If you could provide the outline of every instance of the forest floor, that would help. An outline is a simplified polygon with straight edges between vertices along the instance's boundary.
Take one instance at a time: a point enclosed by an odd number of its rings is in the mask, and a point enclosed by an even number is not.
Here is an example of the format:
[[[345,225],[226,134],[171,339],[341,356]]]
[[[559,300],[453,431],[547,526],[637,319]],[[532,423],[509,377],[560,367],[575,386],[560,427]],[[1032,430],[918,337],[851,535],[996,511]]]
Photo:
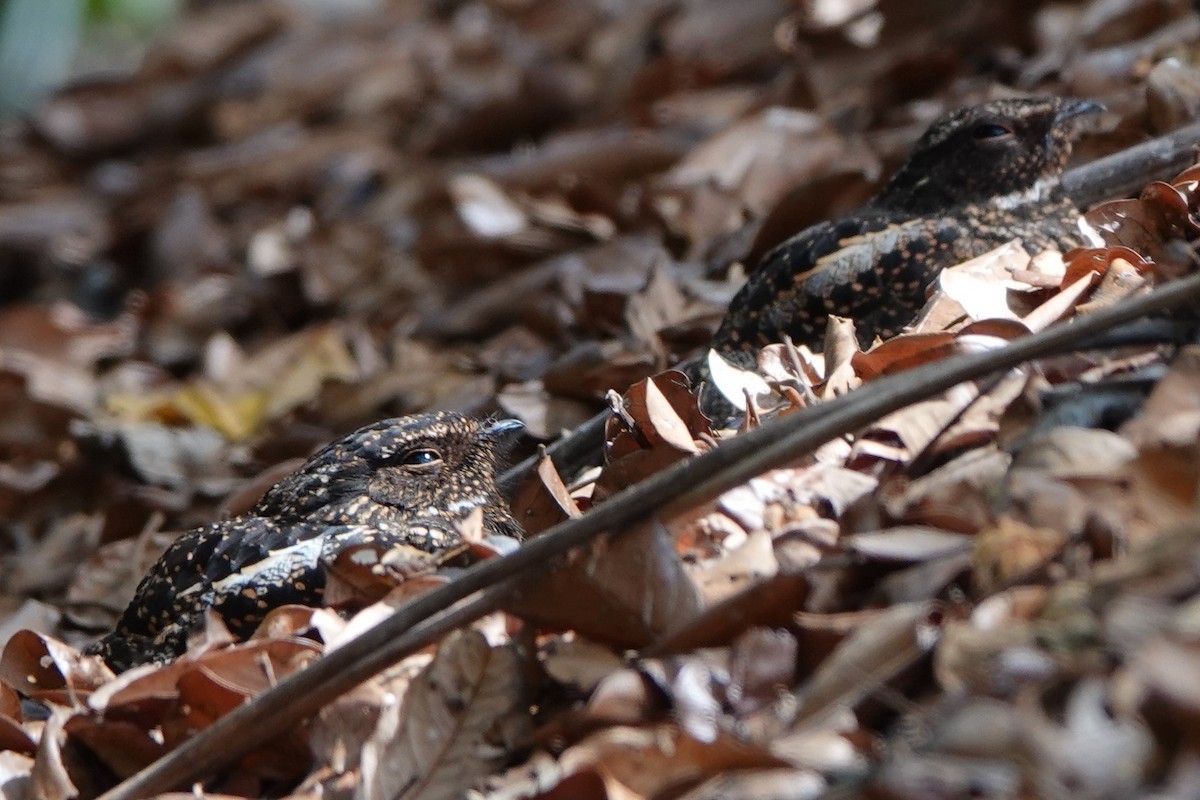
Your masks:
[[[201,775],[171,773],[169,789],[202,779],[209,796],[478,798],[1195,797],[1200,791],[1200,353],[1191,336],[1065,348],[818,435],[777,457],[731,449],[765,425],[782,443],[859,398],[887,401],[872,385],[1103,314],[1191,273],[1200,226],[1200,169],[1147,173],[1131,187],[1093,182],[1089,218],[1108,246],[1068,254],[1027,253],[1016,243],[944,273],[915,329],[862,353],[844,327],[817,341],[767,347],[755,372],[718,368],[712,376],[728,393],[755,397],[751,424],[717,431],[674,366],[703,350],[729,299],[764,252],[796,231],[860,206],[941,111],[1015,93],[1099,99],[1109,111],[1075,150],[1079,166],[1184,126],[1200,114],[1200,14],[1178,0],[1004,1],[526,0],[196,3],[132,71],[67,87],[0,132],[0,784],[5,798],[99,796],[197,735],[424,592],[445,592],[462,573],[446,569],[363,598],[350,621],[328,609],[283,608],[246,644],[210,625],[177,663],[115,675],[79,649],[111,627],[142,575],[178,533],[240,511],[321,444],[376,419],[429,409],[519,417],[527,427],[512,464],[610,408],[603,445],[514,478],[513,509],[533,545],[650,485],[663,502],[635,507],[601,540],[520,571],[478,619],[446,623],[440,643],[417,650],[257,748],[249,735],[223,732],[224,764]],[[685,483],[724,448],[739,453],[744,475]]]

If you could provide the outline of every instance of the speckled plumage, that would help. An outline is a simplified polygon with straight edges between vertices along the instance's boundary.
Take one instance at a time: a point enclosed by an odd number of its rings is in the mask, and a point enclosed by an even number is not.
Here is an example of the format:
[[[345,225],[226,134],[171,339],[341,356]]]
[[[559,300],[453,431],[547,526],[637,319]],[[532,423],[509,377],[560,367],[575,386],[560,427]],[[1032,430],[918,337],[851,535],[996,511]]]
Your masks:
[[[768,253],[733,300],[711,343],[720,352],[752,351],[785,337],[820,348],[829,314],[853,318],[861,344],[867,346],[876,337],[892,337],[915,317],[939,271],[1018,238],[1031,250],[1055,248],[1064,251],[1082,243],[1077,211],[1058,182],[1076,136],[1078,117],[1101,110],[1096,103],[1048,98],[999,100],[956,111],[935,120],[882,191],[858,211],[840,220],[822,223],[800,232]]]
[[[519,537],[520,530],[495,486],[498,436],[520,425],[512,419],[488,424],[451,413],[440,412],[380,421],[327,445],[296,471],[273,486],[248,513],[182,534],[144,577],[114,630],[89,648],[118,671],[146,662],[167,661],[184,651],[188,636],[201,622],[208,607],[221,614],[232,634],[247,637],[270,609],[289,603],[319,605],[324,591],[326,565],[347,547],[370,543],[385,549],[404,544],[433,554],[459,543],[456,524],[480,507],[486,532]]]

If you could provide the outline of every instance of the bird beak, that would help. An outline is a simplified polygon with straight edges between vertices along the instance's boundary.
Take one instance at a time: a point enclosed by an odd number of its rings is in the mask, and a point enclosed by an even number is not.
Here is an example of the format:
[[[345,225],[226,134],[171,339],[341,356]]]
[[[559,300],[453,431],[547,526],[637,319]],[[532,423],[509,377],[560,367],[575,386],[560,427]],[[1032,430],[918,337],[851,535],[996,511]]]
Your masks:
[[[517,419],[510,418],[506,419],[488,420],[483,424],[482,429],[483,433],[490,437],[498,437],[503,434],[509,434],[525,429],[524,423]]]
[[[1079,116],[1098,114],[1108,110],[1103,104],[1088,100],[1067,100],[1061,105],[1054,118],[1056,125]]]

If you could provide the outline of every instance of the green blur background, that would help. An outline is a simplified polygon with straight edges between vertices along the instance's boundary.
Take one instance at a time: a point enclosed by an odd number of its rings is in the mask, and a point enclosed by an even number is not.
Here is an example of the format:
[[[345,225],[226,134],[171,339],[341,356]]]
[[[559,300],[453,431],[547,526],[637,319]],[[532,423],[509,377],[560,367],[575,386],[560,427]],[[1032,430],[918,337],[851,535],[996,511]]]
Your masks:
[[[101,78],[125,73],[135,68],[154,34],[177,18],[185,0],[0,0],[0,117],[13,117],[32,109],[40,99],[68,81],[79,78]]]

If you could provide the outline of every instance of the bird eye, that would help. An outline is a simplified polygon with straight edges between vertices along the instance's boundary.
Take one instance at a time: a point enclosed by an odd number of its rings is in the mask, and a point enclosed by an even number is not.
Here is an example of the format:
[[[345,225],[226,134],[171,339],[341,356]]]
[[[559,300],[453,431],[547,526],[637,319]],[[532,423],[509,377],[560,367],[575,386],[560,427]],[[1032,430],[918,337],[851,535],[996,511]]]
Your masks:
[[[972,129],[972,134],[975,139],[980,141],[1001,139],[1001,138],[1012,135],[1012,130],[1004,125],[993,123],[983,123],[976,126]]]
[[[439,464],[443,461],[440,453],[436,450],[428,448],[423,448],[410,451],[405,453],[400,463],[405,466],[420,467],[426,467]]]

